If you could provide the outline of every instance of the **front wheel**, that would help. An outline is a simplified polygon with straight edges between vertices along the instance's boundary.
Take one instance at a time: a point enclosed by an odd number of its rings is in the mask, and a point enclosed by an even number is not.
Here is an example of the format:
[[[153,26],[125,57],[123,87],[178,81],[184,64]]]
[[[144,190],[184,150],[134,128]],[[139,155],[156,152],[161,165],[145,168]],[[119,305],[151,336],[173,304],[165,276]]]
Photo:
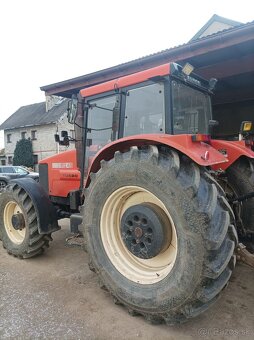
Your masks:
[[[34,204],[28,193],[17,184],[9,184],[4,192],[0,196],[0,239],[2,240],[3,246],[7,251],[8,253],[20,258],[30,258],[42,253],[45,247],[47,247],[51,239],[51,235],[41,235],[38,231],[38,221]]]
[[[160,150],[154,145],[144,149],[133,147],[129,152],[123,153],[117,152],[114,158],[108,162],[103,161],[97,174],[93,174],[85,201],[84,225],[87,241],[87,249],[91,259],[91,266],[98,274],[102,282],[114,297],[131,311],[141,314],[151,322],[164,322],[171,324],[182,322],[206,310],[215,300],[228,281],[234,266],[234,250],[237,239],[234,227],[231,223],[235,218],[220,189],[203,168],[201,169],[185,156],[180,157],[176,152],[168,149]]]

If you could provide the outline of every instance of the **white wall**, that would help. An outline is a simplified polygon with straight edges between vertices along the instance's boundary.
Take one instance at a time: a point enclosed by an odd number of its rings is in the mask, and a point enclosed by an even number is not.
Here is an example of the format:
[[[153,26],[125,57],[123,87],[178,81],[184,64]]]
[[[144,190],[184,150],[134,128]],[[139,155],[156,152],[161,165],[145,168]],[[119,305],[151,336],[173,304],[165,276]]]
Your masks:
[[[38,156],[38,161],[45,158],[64,151],[75,148],[74,143],[75,142],[71,142],[69,147],[61,146],[56,143],[54,138],[54,134],[58,133],[60,134],[61,130],[67,130],[69,135],[71,135],[70,131],[74,129],[73,125],[69,124],[67,120],[66,114],[64,114],[57,123],[23,128],[19,128],[10,130],[5,130],[4,135],[4,139],[6,160],[7,160],[6,164],[8,164],[8,156],[13,157],[16,144],[21,138],[21,133],[26,131],[26,138],[31,138],[31,131],[36,129],[36,140],[32,140],[33,150],[33,154]],[[11,143],[7,143],[7,135],[11,133]]]
[[[220,23],[222,22],[215,21],[206,29],[200,37],[200,38],[216,33],[225,29],[228,29],[234,26],[224,23]]]

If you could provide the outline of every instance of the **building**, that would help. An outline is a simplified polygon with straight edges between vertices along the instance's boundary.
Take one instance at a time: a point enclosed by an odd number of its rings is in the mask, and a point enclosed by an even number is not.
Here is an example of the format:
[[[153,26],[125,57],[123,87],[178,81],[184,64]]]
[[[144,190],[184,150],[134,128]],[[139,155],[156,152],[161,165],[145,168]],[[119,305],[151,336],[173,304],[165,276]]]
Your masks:
[[[1,149],[0,152],[0,165],[6,165],[6,164],[5,149]]]
[[[56,95],[69,98],[74,94],[78,93],[80,89],[127,75],[169,62],[176,62],[182,65],[188,62],[194,66],[196,73],[208,79],[213,78],[217,78],[218,82],[213,100],[213,106],[214,118],[219,121],[219,126],[214,131],[217,136],[221,136],[226,138],[238,133],[241,121],[246,120],[253,120],[254,104],[254,21],[249,23],[244,24],[215,15],[210,19],[188,43],[153,54],[106,69],[67,80],[41,87],[46,96],[52,95]]]
[[[29,139],[32,141],[33,151],[35,170],[39,169],[37,165],[40,160],[66,150],[66,146],[61,146],[55,142],[54,135],[62,130],[66,130],[71,137],[74,137],[73,132],[73,125],[69,124],[67,120],[67,101],[66,99],[53,96],[49,96],[46,102],[37,103],[21,107],[8,118],[0,127],[0,129],[4,131],[5,153],[5,157],[1,158],[1,162],[5,162],[7,164],[12,164],[16,142],[23,138]],[[70,144],[69,149],[74,147],[73,143]]]
[[[191,42],[195,40],[200,39],[219,32],[241,25],[243,25],[243,23],[236,21],[231,20],[214,14],[206,24],[194,35],[190,41]]]

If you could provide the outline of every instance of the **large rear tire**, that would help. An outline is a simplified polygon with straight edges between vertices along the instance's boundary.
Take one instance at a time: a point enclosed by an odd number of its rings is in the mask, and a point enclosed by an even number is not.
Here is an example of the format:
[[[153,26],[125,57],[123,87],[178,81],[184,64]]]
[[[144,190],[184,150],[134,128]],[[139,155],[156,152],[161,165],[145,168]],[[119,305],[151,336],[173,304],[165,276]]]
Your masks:
[[[241,158],[228,168],[226,172],[226,181],[222,181],[222,185],[228,198],[232,200],[237,197],[243,196],[249,193],[254,191],[254,161],[251,159],[245,158]],[[236,219],[236,224],[240,239],[247,245],[250,250],[254,251],[254,197],[246,200],[232,205],[232,208],[234,211]]]
[[[4,192],[0,196],[0,239],[2,240],[3,246],[7,251],[10,254],[20,258],[29,258],[41,254],[48,245],[51,239],[51,235],[41,235],[38,231],[38,224],[35,207],[30,197],[26,191],[17,184],[9,184]]]
[[[154,145],[144,149],[133,148],[125,153],[116,152],[114,159],[108,162],[102,161],[100,170],[91,176],[91,183],[85,197],[84,225],[87,242],[87,249],[90,256],[90,267],[97,272],[102,283],[114,297],[116,301],[126,306],[130,312],[142,314],[150,322],[164,322],[171,324],[182,322],[203,312],[215,301],[222,289],[226,286],[235,264],[234,248],[237,242],[237,236],[233,224],[234,216],[220,188],[204,169],[200,168],[185,156],[180,156],[174,151],[168,149],[160,150]]]

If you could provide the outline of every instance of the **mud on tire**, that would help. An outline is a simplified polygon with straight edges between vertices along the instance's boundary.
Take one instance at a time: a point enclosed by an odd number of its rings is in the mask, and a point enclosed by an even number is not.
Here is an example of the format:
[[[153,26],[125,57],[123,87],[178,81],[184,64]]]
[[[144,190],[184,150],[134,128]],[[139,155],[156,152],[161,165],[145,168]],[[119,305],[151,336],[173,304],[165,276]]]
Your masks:
[[[28,258],[33,257],[42,253],[45,247],[48,247],[49,243],[52,239],[50,235],[40,235],[38,231],[38,223],[35,208],[31,199],[27,192],[17,184],[9,184],[4,192],[0,196],[0,239],[2,242],[3,246],[7,251],[10,254],[20,258]],[[20,214],[23,222],[23,229],[17,230],[13,227],[12,220],[12,216],[15,214]]]
[[[126,153],[115,152],[115,158],[107,162],[102,161],[100,170],[91,176],[91,183],[86,194],[84,224],[87,241],[87,248],[93,269],[99,276],[101,282],[113,296],[116,302],[125,305],[131,314],[141,314],[149,321],[155,323],[165,322],[171,324],[183,322],[205,311],[217,298],[222,289],[226,286],[235,264],[234,248],[237,242],[233,213],[225,198],[221,189],[206,171],[195,164],[188,158],[169,149],[159,149],[154,145],[141,150],[134,146]],[[172,230],[170,241],[152,258],[145,259],[135,256],[122,240],[121,219],[128,208],[145,202],[157,206],[167,220],[167,228]]]

